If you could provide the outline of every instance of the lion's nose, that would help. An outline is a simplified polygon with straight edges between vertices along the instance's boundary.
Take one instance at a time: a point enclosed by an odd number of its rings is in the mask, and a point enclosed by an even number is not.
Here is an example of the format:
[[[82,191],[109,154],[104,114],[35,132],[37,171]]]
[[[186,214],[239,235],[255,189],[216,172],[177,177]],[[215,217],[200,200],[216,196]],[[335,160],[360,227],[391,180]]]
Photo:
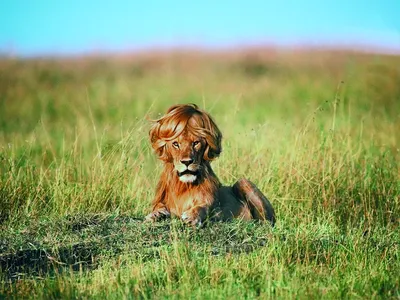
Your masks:
[[[193,159],[184,159],[179,161],[181,162],[181,163],[187,166],[188,166],[193,163]]]

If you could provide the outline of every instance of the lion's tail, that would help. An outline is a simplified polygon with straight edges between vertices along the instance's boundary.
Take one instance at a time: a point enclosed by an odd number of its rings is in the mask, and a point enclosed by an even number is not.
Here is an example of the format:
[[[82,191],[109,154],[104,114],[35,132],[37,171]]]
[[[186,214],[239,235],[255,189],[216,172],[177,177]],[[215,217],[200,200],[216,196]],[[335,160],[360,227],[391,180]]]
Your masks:
[[[233,190],[236,195],[249,206],[253,219],[263,220],[263,221],[267,220],[274,226],[276,219],[274,209],[269,201],[256,186],[255,184],[250,181],[246,179],[242,178],[233,186]]]

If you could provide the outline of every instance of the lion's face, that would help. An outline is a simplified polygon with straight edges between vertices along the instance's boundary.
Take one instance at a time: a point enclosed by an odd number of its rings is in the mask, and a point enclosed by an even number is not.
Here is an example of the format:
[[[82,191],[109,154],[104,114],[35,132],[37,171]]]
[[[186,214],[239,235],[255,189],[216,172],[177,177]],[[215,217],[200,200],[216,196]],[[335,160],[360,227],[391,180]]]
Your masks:
[[[168,142],[167,146],[172,158],[174,166],[180,181],[187,183],[191,183],[195,181],[198,177],[202,163],[204,152],[206,145],[206,141],[202,138],[194,135],[187,132],[184,132],[175,139]]]
[[[221,144],[222,136],[220,131],[210,116],[192,103],[187,105],[177,105],[170,108],[164,116],[154,122],[152,127],[149,133],[152,146],[159,158],[168,164],[173,163],[174,169],[177,173],[181,182],[190,183],[194,182],[199,178],[201,169],[206,161],[210,161],[218,157],[221,152]]]

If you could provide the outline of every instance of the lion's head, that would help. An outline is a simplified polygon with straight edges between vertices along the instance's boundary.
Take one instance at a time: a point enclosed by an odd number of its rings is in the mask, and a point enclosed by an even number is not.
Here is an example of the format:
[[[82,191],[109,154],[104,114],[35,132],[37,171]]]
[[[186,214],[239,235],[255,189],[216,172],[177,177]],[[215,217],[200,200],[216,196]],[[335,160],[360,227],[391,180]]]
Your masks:
[[[192,103],[187,105],[180,105],[172,106],[162,118],[155,120],[150,132],[150,138],[153,148],[160,159],[168,163],[173,163],[176,172],[181,182],[191,183],[196,181],[201,171],[203,163],[218,157],[221,152],[221,146],[222,134],[210,116]]]

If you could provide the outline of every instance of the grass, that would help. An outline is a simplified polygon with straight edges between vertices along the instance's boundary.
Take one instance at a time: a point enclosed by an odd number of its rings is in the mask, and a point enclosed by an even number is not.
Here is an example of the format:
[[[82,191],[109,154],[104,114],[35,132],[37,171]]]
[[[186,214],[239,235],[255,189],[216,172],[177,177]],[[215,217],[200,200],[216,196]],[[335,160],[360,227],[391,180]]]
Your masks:
[[[0,219],[0,297],[58,298],[297,298],[400,298],[399,280],[400,152],[400,57],[332,51],[248,51],[244,53],[156,53],[131,57],[30,60],[4,59],[0,62]],[[148,140],[148,118],[155,118],[173,104],[193,102],[211,112],[224,135],[222,156],[212,164],[222,183],[231,184],[241,177],[250,178],[269,197],[277,213],[278,223],[273,229],[267,224],[236,222],[210,224],[201,230],[186,227],[178,220],[166,221],[151,225],[142,222],[143,216],[148,212],[161,166],[152,153]]]

